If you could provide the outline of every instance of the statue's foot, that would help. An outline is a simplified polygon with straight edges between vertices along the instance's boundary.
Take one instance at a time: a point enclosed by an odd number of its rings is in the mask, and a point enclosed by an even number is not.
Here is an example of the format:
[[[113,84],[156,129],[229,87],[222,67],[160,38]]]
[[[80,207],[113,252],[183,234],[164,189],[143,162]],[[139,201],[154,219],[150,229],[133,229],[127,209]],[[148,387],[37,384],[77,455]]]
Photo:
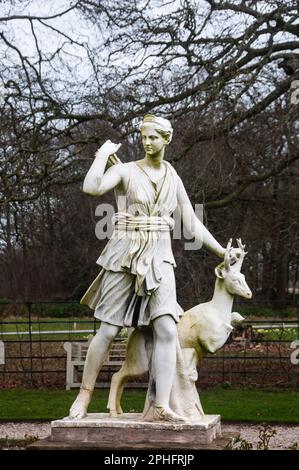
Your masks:
[[[118,415],[122,415],[123,413],[123,411],[120,405],[117,405],[117,406],[116,410]]]
[[[185,422],[186,424],[187,420],[184,417],[179,415],[172,411],[169,407],[155,406],[153,417],[153,421],[157,421],[176,422]]]
[[[115,418],[120,417],[123,413],[123,411],[121,407],[119,406],[115,409],[109,409],[109,415],[111,418]]]
[[[92,392],[88,390],[81,389],[78,395],[70,409],[69,416],[70,419],[80,419],[84,418],[87,414],[87,409],[91,398]]]
[[[116,418],[120,417],[121,414],[119,413],[115,410],[109,410],[109,416],[112,418]]]

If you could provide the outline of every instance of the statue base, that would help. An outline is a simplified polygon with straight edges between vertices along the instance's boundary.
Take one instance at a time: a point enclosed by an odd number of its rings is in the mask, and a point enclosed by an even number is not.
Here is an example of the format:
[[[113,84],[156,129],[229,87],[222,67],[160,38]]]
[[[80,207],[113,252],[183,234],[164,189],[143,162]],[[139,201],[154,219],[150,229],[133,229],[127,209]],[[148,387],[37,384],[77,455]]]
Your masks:
[[[187,423],[153,422],[144,421],[141,414],[133,413],[126,413],[116,418],[111,418],[107,413],[93,413],[80,420],[71,420],[67,418],[51,422],[51,436],[44,440],[39,441],[31,445],[30,449],[111,449],[115,450],[132,449],[162,449],[166,450],[177,449],[211,449],[215,448],[222,449],[226,446],[233,436],[221,436],[221,430],[220,415],[207,415],[199,421]]]

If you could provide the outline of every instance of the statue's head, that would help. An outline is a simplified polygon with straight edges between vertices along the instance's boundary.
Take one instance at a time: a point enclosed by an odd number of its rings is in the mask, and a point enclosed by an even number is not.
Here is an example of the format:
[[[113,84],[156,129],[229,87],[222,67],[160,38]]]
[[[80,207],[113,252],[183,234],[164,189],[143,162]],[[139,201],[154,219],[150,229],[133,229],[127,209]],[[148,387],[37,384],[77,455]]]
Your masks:
[[[164,118],[156,116],[152,114],[148,114],[144,116],[142,123],[140,123],[139,128],[142,135],[143,131],[150,129],[162,136],[165,142],[165,145],[168,145],[172,141],[173,130],[170,121]]]
[[[231,263],[230,256],[230,252],[232,243],[232,239],[230,239],[226,248],[224,256],[224,261],[215,268],[215,272],[216,276],[221,282],[228,292],[233,295],[238,295],[248,299],[252,298],[252,293],[249,287],[246,282],[245,277],[241,272],[241,269],[244,258],[248,252],[245,252],[245,245],[243,245],[241,239],[237,239],[238,248],[236,254],[236,260]]]

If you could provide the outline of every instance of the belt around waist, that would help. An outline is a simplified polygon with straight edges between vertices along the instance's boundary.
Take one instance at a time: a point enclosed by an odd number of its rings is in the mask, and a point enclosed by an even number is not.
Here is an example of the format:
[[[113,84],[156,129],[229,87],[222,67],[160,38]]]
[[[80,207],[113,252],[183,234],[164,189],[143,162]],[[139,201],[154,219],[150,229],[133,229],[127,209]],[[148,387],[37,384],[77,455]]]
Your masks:
[[[117,216],[118,212],[114,217],[115,225],[115,230],[134,231],[171,231],[174,225],[174,221],[171,217],[167,216],[162,217],[156,216],[131,216],[127,217],[121,216]]]

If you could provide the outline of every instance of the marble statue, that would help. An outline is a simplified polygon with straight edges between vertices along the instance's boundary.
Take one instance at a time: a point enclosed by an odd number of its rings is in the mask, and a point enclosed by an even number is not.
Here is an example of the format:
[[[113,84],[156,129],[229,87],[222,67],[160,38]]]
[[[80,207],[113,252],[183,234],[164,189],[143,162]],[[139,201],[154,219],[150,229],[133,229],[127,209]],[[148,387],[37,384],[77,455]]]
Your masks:
[[[231,311],[235,294],[250,300],[252,294],[241,271],[241,267],[246,253],[242,244],[241,240],[237,240],[240,251],[240,255],[235,263],[231,265],[229,256],[231,244],[231,239],[228,244],[223,263],[215,267],[216,280],[213,297],[211,301],[197,305],[184,313],[177,325],[178,334],[176,371],[170,397],[170,405],[172,410],[189,421],[199,421],[204,415],[196,387],[198,365],[201,359],[209,353],[214,353],[225,344],[234,326],[245,319],[239,314]],[[129,337],[127,345],[126,359],[120,370],[113,375],[108,402],[108,407],[111,417],[117,417],[122,414],[120,402],[124,386],[129,379],[136,379],[150,370],[153,341],[153,336],[151,328],[145,329],[135,329]],[[151,389],[151,375],[150,384],[143,413],[144,419],[152,418],[155,395],[155,391]]]
[[[95,317],[101,321],[100,327],[89,346],[85,363],[80,391],[70,410],[70,419],[85,418],[97,377],[113,341],[123,326],[144,329],[151,327],[153,337],[151,357],[151,379],[150,390],[154,392],[154,398],[151,394],[151,420],[156,421],[186,422],[186,417],[173,409],[170,404],[173,386],[176,379],[178,342],[178,325],[183,311],[177,302],[174,272],[175,262],[172,251],[170,233],[174,225],[172,214],[178,207],[185,230],[196,240],[222,260],[225,254],[230,264],[236,263],[242,252],[241,247],[225,249],[221,246],[196,216],[181,179],[171,164],[164,159],[165,150],[172,138],[173,129],[170,122],[164,118],[146,114],[140,126],[140,131],[145,155],[143,159],[123,164],[115,154],[121,145],[106,141],[96,153],[95,158],[84,180],[83,191],[91,196],[100,196],[114,189],[118,210],[114,217],[114,231],[97,262],[101,267],[101,271],[81,300],[95,310]],[[105,171],[108,162],[111,166]]]

